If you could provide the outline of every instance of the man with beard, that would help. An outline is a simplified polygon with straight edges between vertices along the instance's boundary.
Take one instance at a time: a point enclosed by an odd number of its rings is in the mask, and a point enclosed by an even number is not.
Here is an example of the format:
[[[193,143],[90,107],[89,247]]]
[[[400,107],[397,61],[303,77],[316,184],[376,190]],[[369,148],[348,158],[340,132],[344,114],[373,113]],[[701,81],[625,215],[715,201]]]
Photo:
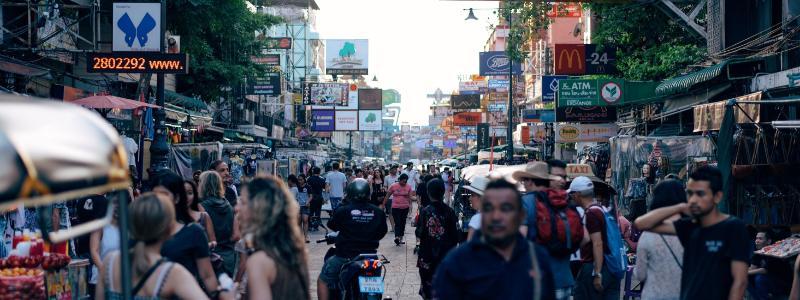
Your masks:
[[[238,192],[235,185],[233,183],[233,178],[230,174],[229,166],[224,161],[220,160],[215,160],[210,165],[209,170],[215,171],[220,174],[225,185],[224,194],[225,199],[229,202],[232,207],[235,207],[238,199]]]
[[[752,252],[745,225],[741,220],[720,212],[717,206],[723,199],[722,182],[722,174],[717,168],[706,166],[698,169],[690,175],[686,190],[688,202],[654,210],[636,219],[637,228],[655,233],[677,235],[684,248],[683,269],[681,280],[681,299],[743,299],[747,283],[748,266]],[[678,213],[690,216],[671,223],[665,220]]]
[[[444,258],[434,277],[433,287],[434,299],[448,300],[453,299],[555,299],[552,274],[549,267],[549,257],[546,251],[527,241],[518,230],[526,215],[522,203],[521,196],[516,186],[502,179],[488,183],[484,192],[481,210],[481,228],[473,239],[453,250]]]

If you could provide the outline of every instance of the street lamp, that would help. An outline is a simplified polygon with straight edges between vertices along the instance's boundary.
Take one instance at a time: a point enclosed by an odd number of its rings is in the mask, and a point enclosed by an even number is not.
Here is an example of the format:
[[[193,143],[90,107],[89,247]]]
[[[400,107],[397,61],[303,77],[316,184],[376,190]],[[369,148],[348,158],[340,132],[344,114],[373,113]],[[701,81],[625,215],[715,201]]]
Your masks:
[[[506,140],[506,160],[507,164],[511,164],[514,155],[513,142],[512,138],[514,125],[513,122],[513,61],[509,56],[509,71],[508,76],[509,80],[508,91],[508,101],[507,110],[508,124]],[[469,9],[469,14],[465,20],[478,20],[474,13],[472,8]],[[511,20],[511,12],[506,17],[506,21],[508,25],[509,29],[509,34],[510,36]],[[506,39],[510,38],[507,35]]]

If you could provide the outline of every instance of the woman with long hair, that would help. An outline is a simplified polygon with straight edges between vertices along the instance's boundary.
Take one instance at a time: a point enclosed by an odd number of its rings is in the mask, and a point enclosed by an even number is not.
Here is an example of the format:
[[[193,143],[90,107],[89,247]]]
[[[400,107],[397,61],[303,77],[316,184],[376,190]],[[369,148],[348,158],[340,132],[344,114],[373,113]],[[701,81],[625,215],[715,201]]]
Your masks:
[[[386,192],[384,185],[384,173],[380,170],[374,170],[372,175],[370,176],[371,196],[371,203],[377,206],[381,206],[383,202]]]
[[[137,241],[132,251],[131,276],[133,289],[130,293],[137,299],[142,300],[179,298],[184,299],[208,299],[208,297],[194,280],[192,274],[179,264],[165,260],[160,254],[160,250],[165,241],[169,238],[175,218],[174,207],[169,198],[153,193],[145,193],[130,205],[129,218],[132,237]],[[101,273],[95,299],[124,299],[123,295],[120,291],[121,284],[120,256],[118,251],[113,251],[105,258]],[[232,292],[221,293],[219,298],[232,299]]]
[[[153,192],[170,199],[174,206],[175,217],[172,223],[171,238],[164,243],[160,254],[171,261],[179,263],[189,271],[207,291],[217,290],[218,282],[211,263],[207,237],[202,227],[193,220],[189,212],[188,199],[182,178],[173,172],[169,171],[163,171],[155,176]]]
[[[234,239],[237,232],[233,208],[230,204],[224,197],[224,186],[221,175],[215,171],[206,171],[201,174],[199,190],[201,203],[205,210],[209,215],[214,225],[214,234],[217,239],[217,243],[216,247],[212,249],[213,253],[219,256],[221,263],[215,264],[215,270],[217,274],[226,273],[233,278],[237,262],[237,256],[234,247],[238,238]]]
[[[190,210],[189,212],[192,219],[203,227],[208,238],[209,242],[209,247],[212,248],[216,247],[216,238],[214,231],[213,223],[210,217],[203,207],[199,205],[199,195],[196,183],[192,180],[184,180],[184,186],[186,190]]]
[[[299,207],[290,195],[285,185],[274,177],[259,177],[252,180],[244,191],[238,205],[249,242],[254,248],[247,261],[247,293],[250,299],[310,299],[308,265],[304,240],[298,224],[299,216]]]

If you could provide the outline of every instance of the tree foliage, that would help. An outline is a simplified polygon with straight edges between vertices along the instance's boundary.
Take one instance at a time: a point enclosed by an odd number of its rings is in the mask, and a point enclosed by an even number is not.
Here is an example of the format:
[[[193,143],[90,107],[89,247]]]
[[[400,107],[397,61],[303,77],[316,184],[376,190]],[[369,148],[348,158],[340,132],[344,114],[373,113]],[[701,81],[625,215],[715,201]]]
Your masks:
[[[178,77],[179,88],[187,94],[200,95],[205,101],[214,101],[222,95],[221,87],[237,87],[247,78],[265,71],[263,67],[250,62],[250,55],[257,55],[265,42],[257,39],[254,32],[264,30],[273,25],[280,23],[281,19],[277,17],[249,11],[244,0],[169,0],[167,4],[167,30],[181,37],[181,51],[188,54],[190,58],[189,74]]]
[[[547,16],[547,12],[551,10],[551,4],[544,1],[504,1],[504,7],[500,10],[502,18],[507,21],[510,19],[509,29],[509,36],[506,45],[506,52],[513,61],[523,61],[527,56],[529,51],[527,44],[541,32],[548,27],[551,21]]]
[[[677,75],[689,65],[702,62],[706,56],[706,49],[704,41],[693,35],[666,15],[652,4],[638,5],[604,4],[593,3],[587,5],[595,17],[594,30],[592,34],[593,43],[607,45],[614,45],[618,46],[617,59],[617,67],[625,79],[636,80],[660,80]]]

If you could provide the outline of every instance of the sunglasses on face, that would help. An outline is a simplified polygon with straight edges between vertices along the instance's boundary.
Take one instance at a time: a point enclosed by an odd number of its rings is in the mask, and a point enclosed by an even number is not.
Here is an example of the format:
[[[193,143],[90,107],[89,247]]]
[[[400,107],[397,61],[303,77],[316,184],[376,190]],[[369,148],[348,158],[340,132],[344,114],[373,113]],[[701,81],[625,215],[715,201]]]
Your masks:
[[[707,194],[707,192],[703,190],[694,190],[686,189],[686,193],[687,197],[691,197],[694,195],[696,195],[701,198],[706,196]]]

